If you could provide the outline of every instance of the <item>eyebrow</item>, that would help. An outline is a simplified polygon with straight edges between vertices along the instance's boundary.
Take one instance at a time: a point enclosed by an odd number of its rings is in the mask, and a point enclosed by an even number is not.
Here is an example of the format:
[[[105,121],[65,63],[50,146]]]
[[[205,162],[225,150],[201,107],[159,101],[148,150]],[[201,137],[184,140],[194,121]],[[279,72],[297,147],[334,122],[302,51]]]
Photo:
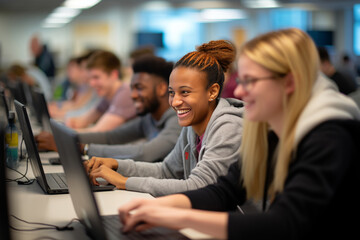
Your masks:
[[[194,89],[192,87],[188,86],[180,86],[179,89],[189,88],[190,89]],[[168,88],[171,89],[173,88],[169,86]]]
[[[132,83],[131,82],[130,87],[134,87],[143,86],[144,84],[137,82],[136,83]]]
[[[254,77],[250,74],[249,76],[249,74],[245,74],[244,76],[243,74],[243,78],[248,78],[251,77],[249,78]],[[238,76],[240,79],[240,74]]]

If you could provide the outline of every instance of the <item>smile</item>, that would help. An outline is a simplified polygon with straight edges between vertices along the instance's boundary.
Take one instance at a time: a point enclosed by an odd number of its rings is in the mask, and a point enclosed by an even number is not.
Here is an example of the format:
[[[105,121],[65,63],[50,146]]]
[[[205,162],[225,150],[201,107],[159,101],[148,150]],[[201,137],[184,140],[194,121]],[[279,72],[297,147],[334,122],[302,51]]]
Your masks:
[[[176,109],[177,114],[179,115],[183,115],[191,111],[191,109]]]
[[[142,109],[143,108],[143,104],[140,102],[134,102],[134,105],[136,109]]]

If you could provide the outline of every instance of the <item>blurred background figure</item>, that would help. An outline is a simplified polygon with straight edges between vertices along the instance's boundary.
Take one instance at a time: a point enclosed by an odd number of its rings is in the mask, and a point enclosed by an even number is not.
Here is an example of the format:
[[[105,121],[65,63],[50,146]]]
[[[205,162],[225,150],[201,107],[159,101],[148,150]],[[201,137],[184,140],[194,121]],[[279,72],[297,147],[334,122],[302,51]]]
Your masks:
[[[133,50],[129,53],[129,57],[128,58],[127,63],[122,72],[123,74],[123,76],[122,77],[124,82],[130,82],[132,78],[133,74],[133,70],[132,66],[136,59],[137,59],[144,56],[151,55],[149,56],[153,56],[155,55],[155,51],[153,47],[151,46],[146,46],[144,47],[140,47]]]
[[[47,45],[42,43],[37,35],[33,35],[30,41],[30,48],[33,58],[34,56],[34,60],[33,64],[43,71],[50,81],[54,79],[56,72],[56,68],[53,57],[49,50],[48,51]]]
[[[345,53],[345,54],[342,55],[340,62],[337,67],[337,70],[348,78],[349,78],[353,79],[358,85],[356,78],[357,79],[358,76],[355,65],[349,55]]]
[[[32,88],[36,87],[40,89],[44,94],[46,99],[50,100],[52,96],[52,92],[50,83],[48,82],[47,78],[44,73],[37,68],[32,66],[25,67],[24,65],[17,63],[12,64],[7,70],[6,74],[10,87],[18,82],[21,82],[26,87],[31,89]]]
[[[357,90],[357,86],[354,79],[350,78],[349,78],[338,71],[332,63],[329,56],[327,49],[324,47],[318,47],[318,51],[321,63],[320,68],[323,73],[328,77],[335,82],[338,87],[340,92],[347,95]]]
[[[89,76],[89,84],[96,92],[101,99],[99,104],[80,116],[68,118],[66,120],[66,125],[79,131],[85,132],[107,131],[117,127],[136,116],[135,106],[131,98],[131,90],[129,84],[124,82],[120,79],[121,61],[115,54],[109,51],[97,51],[88,58],[86,66]]]
[[[225,74],[224,84],[223,89],[221,95],[222,98],[239,98],[234,95],[234,90],[236,89],[237,85],[237,81],[236,81],[238,77],[238,73],[236,68],[233,62],[233,64],[231,64],[228,70]]]
[[[66,119],[66,118],[78,116],[85,113],[98,104],[100,100],[100,98],[96,93],[94,89],[89,85],[89,74],[86,66],[88,58],[96,51],[91,51],[81,56],[72,58],[68,62],[66,70],[66,76],[64,81],[60,84],[62,100],[52,102],[48,104],[49,112],[52,117],[59,119]]]

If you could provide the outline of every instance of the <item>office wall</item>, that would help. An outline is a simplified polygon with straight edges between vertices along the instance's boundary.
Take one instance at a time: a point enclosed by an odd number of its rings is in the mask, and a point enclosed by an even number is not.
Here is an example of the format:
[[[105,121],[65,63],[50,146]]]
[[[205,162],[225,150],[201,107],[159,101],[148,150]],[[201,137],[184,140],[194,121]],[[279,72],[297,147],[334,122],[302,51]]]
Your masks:
[[[79,54],[81,49],[77,48],[75,44],[76,29],[80,26],[87,26],[91,28],[92,25],[97,26],[102,24],[108,26],[108,42],[98,47],[107,45],[109,49],[113,51],[122,58],[126,58],[129,52],[133,47],[133,26],[135,23],[134,16],[134,10],[130,8],[113,7],[109,9],[102,9],[95,11],[86,11],[68,24],[61,28],[46,29],[41,27],[41,24],[46,15],[32,14],[14,14],[0,13],[0,42],[1,46],[0,67],[5,68],[15,62],[26,64],[31,64],[32,58],[29,47],[29,40],[34,33],[38,33],[40,37],[48,46],[51,51],[54,52],[58,67],[63,67],[68,59],[75,54]],[[92,39],[90,35],[88,43],[92,43]]]
[[[141,25],[139,22],[139,13],[140,9],[135,6],[124,6],[114,5],[110,7],[96,8],[85,11],[64,27],[59,29],[45,29],[41,28],[41,23],[46,16],[43,14],[15,14],[0,12],[0,68],[5,68],[14,62],[18,62],[26,64],[30,63],[32,58],[29,49],[29,40],[32,34],[38,32],[54,53],[59,67],[63,67],[68,59],[75,54],[81,53],[81,49],[76,42],[76,29],[80,26],[86,27],[97,26],[106,26],[107,35],[102,38],[96,39],[89,34],[88,46],[103,40],[102,44],[109,47],[112,50],[125,62],[129,52],[135,47],[134,34]],[[239,29],[243,29],[246,37],[249,39],[261,33],[271,30],[272,26],[269,20],[271,16],[270,10],[258,10],[249,12],[250,19],[244,20],[239,20],[231,22],[215,23],[205,23],[196,34],[201,34],[193,38],[204,42],[215,39],[226,38],[231,40],[234,30]],[[342,10],[313,11],[310,15],[312,20],[309,27],[320,27],[330,29],[337,31],[335,51],[345,51],[352,52],[352,10],[349,6],[349,8]],[[86,33],[81,40],[86,42]]]

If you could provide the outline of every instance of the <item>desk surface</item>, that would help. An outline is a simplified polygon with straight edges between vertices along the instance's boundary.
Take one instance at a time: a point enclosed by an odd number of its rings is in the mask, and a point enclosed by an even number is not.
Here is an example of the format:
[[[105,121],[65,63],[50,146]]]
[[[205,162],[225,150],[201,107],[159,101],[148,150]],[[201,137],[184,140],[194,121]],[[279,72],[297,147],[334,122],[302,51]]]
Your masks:
[[[44,193],[36,181],[30,185],[18,185],[15,181],[7,183],[9,195],[9,214],[30,222],[38,222],[62,226],[68,223],[72,219],[77,217],[73,208],[72,202],[69,194],[65,194],[49,195]],[[117,210],[119,206],[135,198],[153,198],[150,194],[119,190],[114,191],[96,192],[95,196],[99,209],[101,215],[112,215],[117,214]],[[73,231],[67,231],[45,230],[29,232],[11,230],[12,238],[16,240],[31,239],[89,239],[85,232],[85,228],[79,223],[75,221]],[[45,172],[63,172],[62,166],[49,164],[47,158],[54,157],[54,153],[40,153]],[[208,236],[195,231],[191,229],[183,229],[182,233],[193,239],[208,239]],[[10,221],[11,225],[17,228],[26,229],[40,227],[37,225],[31,225],[21,222],[10,216]],[[18,170],[24,174],[26,166],[26,161],[23,159]],[[20,176],[15,172],[8,170],[8,178],[12,179]],[[33,174],[29,162],[27,177],[33,179]]]

